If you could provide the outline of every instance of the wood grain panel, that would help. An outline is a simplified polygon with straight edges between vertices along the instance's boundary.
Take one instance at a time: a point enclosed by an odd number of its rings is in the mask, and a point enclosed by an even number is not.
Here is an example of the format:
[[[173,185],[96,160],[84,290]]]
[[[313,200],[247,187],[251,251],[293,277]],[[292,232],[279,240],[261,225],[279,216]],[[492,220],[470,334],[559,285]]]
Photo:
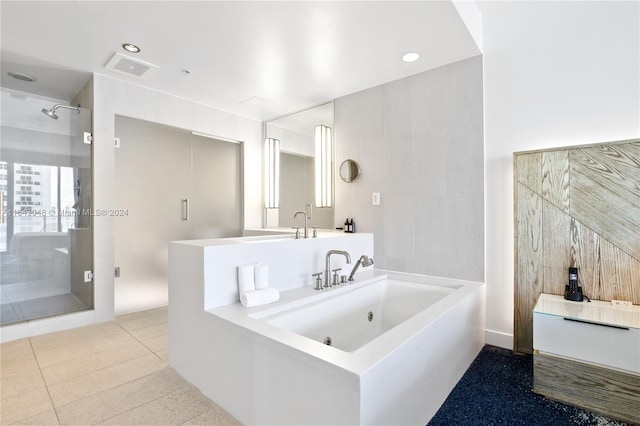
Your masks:
[[[514,314],[514,335],[518,337],[514,341],[515,351],[531,353],[533,348],[532,309],[543,288],[543,282],[542,268],[543,264],[542,229],[542,198],[537,194],[518,182],[516,186],[517,191],[516,222],[515,231],[517,236],[516,259],[515,267],[516,275],[515,296],[518,301]]]
[[[634,424],[640,424],[640,406],[638,400],[640,393],[640,376],[621,372],[588,364],[536,353],[534,357],[534,392],[541,394],[551,399],[590,410]]]
[[[600,244],[600,287],[599,291],[601,295],[600,300],[608,301],[613,299],[622,300],[628,300],[633,302],[633,304],[640,305],[640,262],[606,240],[601,239]]]
[[[577,149],[570,152],[571,173],[570,178],[570,214],[595,231],[640,261],[640,197],[629,191],[629,185],[621,185],[620,173],[609,167],[593,149]],[[634,180],[640,180],[640,168]]]
[[[551,294],[563,294],[565,285],[568,284],[568,268],[572,265],[571,248],[571,217],[545,199],[543,206],[543,292]]]
[[[514,351],[532,353],[532,310],[540,291],[562,295],[567,281],[567,268],[572,265],[579,268],[579,282],[588,296],[596,300],[622,299],[640,305],[640,140],[514,154],[514,189],[515,249]]]
[[[520,183],[531,190],[539,194],[542,194],[541,184],[542,186],[542,169],[541,162],[542,154],[538,151],[537,153],[523,154],[516,154],[514,157],[514,171],[515,181]]]
[[[613,187],[618,186],[631,193],[630,197],[637,200],[640,199],[640,182],[638,179],[638,171],[640,168],[640,143],[633,144],[611,145],[603,145],[576,150],[576,156],[581,156],[598,170],[600,171],[599,177],[608,181]]]
[[[561,210],[568,213],[569,211],[569,150],[562,150],[560,151],[551,151],[542,153],[542,195],[544,199],[548,201]]]
[[[600,239],[598,235],[578,221],[572,218],[571,223],[571,261],[572,265],[578,268],[578,272],[579,286],[583,287],[583,292],[589,297],[593,299],[600,300],[604,294],[599,284],[600,266],[599,254],[600,252]],[[559,295],[564,293],[555,293]]]

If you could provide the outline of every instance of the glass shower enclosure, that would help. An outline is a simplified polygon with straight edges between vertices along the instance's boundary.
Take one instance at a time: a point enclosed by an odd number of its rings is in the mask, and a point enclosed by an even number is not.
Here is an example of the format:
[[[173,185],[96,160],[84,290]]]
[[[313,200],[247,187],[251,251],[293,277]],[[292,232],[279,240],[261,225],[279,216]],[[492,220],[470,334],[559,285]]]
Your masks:
[[[92,149],[90,144],[91,118],[89,110],[66,105],[54,108],[59,101],[1,88],[0,181],[2,215],[0,221],[0,326],[93,308],[92,254]]]

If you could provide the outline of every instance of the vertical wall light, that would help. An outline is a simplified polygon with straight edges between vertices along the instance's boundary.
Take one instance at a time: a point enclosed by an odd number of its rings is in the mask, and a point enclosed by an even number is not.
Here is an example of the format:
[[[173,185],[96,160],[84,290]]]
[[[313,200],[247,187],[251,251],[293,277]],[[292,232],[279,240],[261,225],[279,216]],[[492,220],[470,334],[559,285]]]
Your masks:
[[[264,145],[264,204],[265,208],[279,208],[279,187],[280,165],[280,142],[278,139],[270,138],[266,138]]]
[[[332,133],[331,128],[323,125],[317,125],[315,128],[315,201],[316,207],[331,207],[332,203],[332,187],[333,183],[332,176]]]

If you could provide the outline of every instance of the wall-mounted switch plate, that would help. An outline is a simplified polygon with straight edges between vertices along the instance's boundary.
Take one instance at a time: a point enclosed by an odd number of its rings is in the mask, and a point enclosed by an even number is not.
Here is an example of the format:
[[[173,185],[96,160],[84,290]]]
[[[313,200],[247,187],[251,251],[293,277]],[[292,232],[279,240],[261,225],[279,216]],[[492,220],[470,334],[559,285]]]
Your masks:
[[[378,192],[373,192],[372,195],[372,205],[380,205],[380,193]]]

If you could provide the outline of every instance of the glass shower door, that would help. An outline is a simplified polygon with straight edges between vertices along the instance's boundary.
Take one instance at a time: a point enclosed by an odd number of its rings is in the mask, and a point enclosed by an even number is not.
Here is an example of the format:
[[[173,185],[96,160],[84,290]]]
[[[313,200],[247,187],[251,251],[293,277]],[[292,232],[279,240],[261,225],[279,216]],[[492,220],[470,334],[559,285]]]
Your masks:
[[[23,95],[17,96],[15,92],[3,89],[0,156],[0,188],[2,192],[2,220],[0,224],[0,324],[3,325],[93,308],[93,282],[84,282],[84,270],[92,270],[91,161],[91,145],[84,143],[84,133],[90,131],[90,111],[85,109],[75,110],[58,110],[58,121],[42,114],[40,109],[52,107],[51,101]]]

